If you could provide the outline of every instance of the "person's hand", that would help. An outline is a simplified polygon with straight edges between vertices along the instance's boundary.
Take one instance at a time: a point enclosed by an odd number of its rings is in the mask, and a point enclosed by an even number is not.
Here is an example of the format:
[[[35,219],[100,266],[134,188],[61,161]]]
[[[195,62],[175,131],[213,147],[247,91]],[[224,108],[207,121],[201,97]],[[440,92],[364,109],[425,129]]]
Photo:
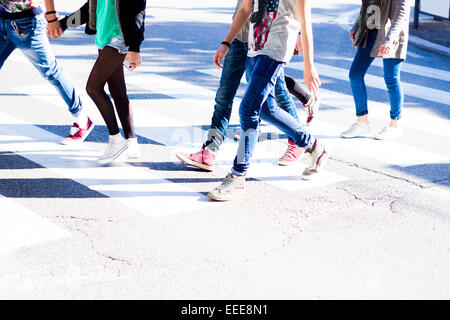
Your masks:
[[[378,56],[383,56],[388,55],[390,51],[390,47],[382,44],[383,45],[380,45],[378,52]]]
[[[58,20],[57,20],[53,22],[49,22],[47,26],[47,35],[53,40],[54,40],[63,35],[64,31],[61,26]],[[51,21],[58,18],[56,14],[50,14],[46,16],[47,21]]]
[[[300,34],[297,39],[296,45],[295,47],[294,54],[297,55],[301,56],[303,52],[303,47],[302,42]]]
[[[229,48],[227,45],[223,44],[221,44],[221,45],[214,55],[213,60],[214,65],[219,69],[223,69],[222,62],[222,61],[227,54],[229,50]]]
[[[309,92],[313,94],[316,99],[318,97],[319,89],[320,85],[321,87],[321,81],[319,77],[318,73],[314,65],[313,65],[309,67],[305,66],[304,73],[304,82]]]
[[[130,63],[131,68],[130,71],[134,71],[136,68],[140,66],[142,62],[140,53],[139,52],[135,52],[129,51],[126,56],[124,60],[128,60]]]
[[[355,41],[356,37],[355,39],[356,31],[355,30],[351,30],[350,33],[350,39],[353,41]]]

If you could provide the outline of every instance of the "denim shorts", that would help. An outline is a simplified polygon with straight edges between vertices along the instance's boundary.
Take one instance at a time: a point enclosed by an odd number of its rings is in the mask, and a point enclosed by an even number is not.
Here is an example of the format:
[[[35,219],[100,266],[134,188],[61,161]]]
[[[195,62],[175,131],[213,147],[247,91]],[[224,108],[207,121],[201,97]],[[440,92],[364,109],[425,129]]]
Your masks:
[[[109,46],[113,48],[117,49],[120,54],[127,54],[129,50],[129,47],[125,45],[124,37],[122,36],[116,36],[112,38],[109,43],[104,46]],[[103,49],[104,47],[100,48],[98,49]]]

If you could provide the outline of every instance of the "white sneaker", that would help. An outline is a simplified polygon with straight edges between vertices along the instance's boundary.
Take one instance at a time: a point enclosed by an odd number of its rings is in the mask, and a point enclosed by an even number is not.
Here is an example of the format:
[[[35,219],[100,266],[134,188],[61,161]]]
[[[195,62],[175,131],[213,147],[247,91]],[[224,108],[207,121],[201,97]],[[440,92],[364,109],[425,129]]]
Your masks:
[[[395,139],[399,138],[403,136],[403,129],[400,127],[396,127],[386,126],[388,127],[384,127],[380,132],[374,134],[374,138],[378,140],[382,140]]]
[[[140,158],[141,154],[141,151],[138,143],[137,138],[128,138],[127,140],[128,146],[127,150],[124,152],[124,156],[125,156],[129,159],[136,159]]]
[[[100,164],[107,164],[118,158],[128,147],[128,142],[122,137],[120,133],[119,134],[111,136],[110,134],[109,139],[109,141],[106,149],[104,155],[96,161]]]
[[[369,123],[365,123],[365,124],[357,122],[355,122],[349,129],[341,133],[341,137],[346,138],[352,138],[364,135],[371,133],[371,128]]]

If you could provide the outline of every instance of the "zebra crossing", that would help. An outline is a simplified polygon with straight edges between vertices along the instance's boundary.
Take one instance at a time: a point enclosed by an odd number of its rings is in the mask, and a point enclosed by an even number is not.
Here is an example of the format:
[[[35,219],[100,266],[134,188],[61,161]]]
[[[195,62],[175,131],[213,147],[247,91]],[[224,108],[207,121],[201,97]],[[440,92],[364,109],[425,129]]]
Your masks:
[[[59,144],[60,136],[41,128],[36,124],[26,122],[5,113],[0,113],[0,152],[16,154],[46,169],[52,174],[74,181],[90,190],[143,214],[154,218],[207,208],[213,210],[224,203],[209,202],[205,194],[208,190],[198,192],[186,185],[171,181],[157,171],[127,163],[117,163],[108,167],[99,167],[95,161],[101,153],[97,146],[87,145],[68,147]],[[186,81],[159,74],[138,73],[127,76],[127,82],[133,93],[153,96],[152,100],[132,99],[137,135],[166,147],[166,154],[169,161],[176,162],[175,150],[196,151],[204,140],[211,115],[215,94],[214,90]],[[324,140],[333,155],[333,150],[353,153],[362,158],[369,158],[386,166],[410,166],[434,163],[449,163],[450,157],[448,150],[430,151],[398,141],[376,141],[372,139],[342,140],[339,135],[348,123],[331,121],[326,115],[336,113],[341,118],[351,119],[353,112],[353,101],[350,95],[337,91],[321,89],[323,108],[316,123],[308,130]],[[290,167],[279,167],[276,161],[285,148],[284,139],[259,142],[248,176],[274,187],[290,192],[316,188],[321,188],[350,180],[343,173],[326,171],[315,181],[301,181],[300,174],[308,163],[304,161]],[[18,248],[70,237],[70,233],[22,206],[13,199],[0,196],[0,206],[3,212],[14,212],[14,214],[0,214],[0,254],[6,254]],[[404,126],[420,130],[446,139],[450,137],[449,120],[420,110],[405,110]],[[450,106],[450,92],[404,82],[406,96]],[[15,87],[16,92],[53,105],[59,104],[59,97],[48,84]],[[402,70],[406,73],[425,76],[446,83],[450,81],[450,72],[408,63]],[[238,145],[231,139],[227,139],[218,156],[219,169],[229,170]],[[320,74],[326,77],[347,82],[348,70],[325,64],[317,64]],[[386,118],[388,107],[385,103],[370,101],[372,116],[379,119]],[[383,78],[369,73],[367,80],[368,87],[384,89]],[[221,72],[212,68],[196,70],[217,82]],[[88,109],[93,111],[94,121],[101,125],[103,121],[85,93],[84,99]],[[286,67],[291,70],[302,71],[302,63],[294,62]],[[157,107],[161,104],[180,111],[177,115]],[[280,133],[273,127],[263,126],[263,133]],[[237,112],[233,112],[231,124],[237,127],[238,121]],[[448,197],[448,190],[440,188],[440,198]],[[239,107],[240,97],[235,98],[235,110]],[[382,66],[376,61],[375,67]]]

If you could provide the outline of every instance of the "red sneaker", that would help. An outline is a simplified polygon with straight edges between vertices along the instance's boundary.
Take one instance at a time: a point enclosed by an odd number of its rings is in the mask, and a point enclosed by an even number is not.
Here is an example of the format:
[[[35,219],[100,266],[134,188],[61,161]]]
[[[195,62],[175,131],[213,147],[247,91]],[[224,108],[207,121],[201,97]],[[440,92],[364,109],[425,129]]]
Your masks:
[[[91,132],[95,126],[94,124],[88,116],[87,127],[85,128],[79,128],[81,127],[77,123],[73,123],[73,125],[71,128],[69,136],[68,136],[61,141],[62,144],[67,145],[76,144],[84,142],[87,137]]]
[[[176,153],[177,158],[186,164],[195,167],[208,171],[213,171],[215,168],[215,157],[216,157],[215,153],[210,150],[206,147],[202,145],[202,149],[196,153],[189,154],[181,153],[182,152]]]
[[[305,152],[304,148],[299,147],[293,142],[288,140],[288,147],[284,155],[279,159],[278,164],[281,166],[287,166],[291,165],[297,161],[302,157]]]

